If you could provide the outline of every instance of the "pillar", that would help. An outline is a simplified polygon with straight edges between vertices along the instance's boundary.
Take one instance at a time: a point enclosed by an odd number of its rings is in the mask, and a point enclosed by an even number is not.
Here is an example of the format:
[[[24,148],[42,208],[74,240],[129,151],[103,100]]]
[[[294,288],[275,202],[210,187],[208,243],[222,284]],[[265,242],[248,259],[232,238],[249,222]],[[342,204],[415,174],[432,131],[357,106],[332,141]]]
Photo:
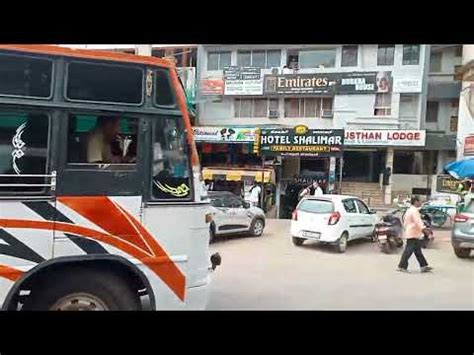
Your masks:
[[[393,168],[394,152],[393,148],[387,148],[386,157],[386,167],[389,167],[392,173],[389,179],[389,183],[386,187],[385,185],[384,199],[384,203],[388,205],[392,203],[392,190],[393,172]]]

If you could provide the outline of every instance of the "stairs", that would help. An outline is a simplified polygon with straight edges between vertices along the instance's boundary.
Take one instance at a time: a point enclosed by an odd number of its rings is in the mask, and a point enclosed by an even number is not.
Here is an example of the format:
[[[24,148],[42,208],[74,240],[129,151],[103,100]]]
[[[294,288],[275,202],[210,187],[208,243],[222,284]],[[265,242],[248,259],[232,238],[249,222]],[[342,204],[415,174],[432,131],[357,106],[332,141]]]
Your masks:
[[[384,206],[384,194],[380,187],[380,183],[354,182],[342,182],[342,195],[349,195],[357,197],[364,201],[367,205],[372,206]]]

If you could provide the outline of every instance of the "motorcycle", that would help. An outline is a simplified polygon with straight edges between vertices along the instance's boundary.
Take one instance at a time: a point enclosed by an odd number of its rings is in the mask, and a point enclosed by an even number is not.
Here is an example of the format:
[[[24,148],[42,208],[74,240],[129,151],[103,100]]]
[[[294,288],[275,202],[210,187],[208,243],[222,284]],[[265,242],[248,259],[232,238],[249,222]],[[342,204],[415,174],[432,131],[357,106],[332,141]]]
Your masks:
[[[431,214],[426,212],[421,211],[421,218],[425,226],[423,230],[423,237],[421,238],[422,248],[427,248],[429,244],[433,242],[434,240],[434,236],[432,228],[432,224],[433,218]]]
[[[403,246],[402,232],[403,228],[400,219],[393,214],[394,213],[390,213],[384,216],[383,216],[380,222],[376,224],[374,233],[375,235],[375,239],[381,251],[388,254],[392,250],[399,248]]]

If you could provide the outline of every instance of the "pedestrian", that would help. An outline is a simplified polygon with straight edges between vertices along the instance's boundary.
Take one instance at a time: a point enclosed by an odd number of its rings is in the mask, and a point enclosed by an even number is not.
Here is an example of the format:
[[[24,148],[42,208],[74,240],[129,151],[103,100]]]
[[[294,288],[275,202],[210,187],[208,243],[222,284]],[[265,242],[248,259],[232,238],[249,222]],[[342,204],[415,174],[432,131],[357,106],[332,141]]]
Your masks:
[[[255,180],[254,183],[249,192],[250,194],[250,201],[254,207],[259,205],[261,190],[261,188]]]
[[[419,196],[413,196],[410,201],[411,205],[407,210],[404,217],[404,230],[406,241],[406,245],[401,257],[397,270],[401,272],[408,272],[408,262],[410,257],[414,253],[420,266],[422,272],[430,272],[433,268],[429,266],[422,252],[421,245],[421,239],[423,236],[423,230],[425,226],[421,218],[419,210],[421,203]]]
[[[300,198],[302,198],[309,195],[319,197],[323,195],[323,191],[316,180],[313,183],[304,189],[303,190],[299,195]]]

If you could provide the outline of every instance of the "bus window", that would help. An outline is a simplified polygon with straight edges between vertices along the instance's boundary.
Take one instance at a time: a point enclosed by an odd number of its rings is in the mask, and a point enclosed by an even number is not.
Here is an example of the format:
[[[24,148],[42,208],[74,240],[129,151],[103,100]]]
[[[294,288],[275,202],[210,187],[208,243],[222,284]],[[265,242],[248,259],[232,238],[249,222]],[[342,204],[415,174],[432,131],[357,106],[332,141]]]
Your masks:
[[[137,141],[138,119],[131,117],[125,117],[117,115],[70,114],[68,121],[68,149],[67,160],[69,164],[106,166],[102,164],[119,164],[125,167],[129,166],[133,167],[136,163],[137,151]]]
[[[143,102],[143,70],[139,68],[106,64],[97,64],[78,62],[72,62],[68,64],[67,79],[67,84],[66,97],[71,100],[87,101],[94,102],[119,103],[139,105]]]
[[[13,55],[8,55],[0,54],[0,95],[45,98],[50,98],[52,95],[52,61],[44,59]]]
[[[187,155],[186,142],[184,133],[177,123],[178,117],[158,117],[154,123],[152,185],[152,198],[156,200],[183,199],[189,200],[192,196],[189,159]]]
[[[39,113],[19,112],[21,111],[11,112],[0,110],[0,175],[11,175],[0,177],[0,194],[17,193],[35,193],[47,191],[44,186],[34,186],[30,187],[20,186],[4,186],[8,184],[45,184],[45,180],[44,176],[34,177],[20,177],[20,175],[47,175],[47,169],[48,146],[49,136],[49,117],[45,114]]]
[[[175,101],[169,75],[169,71],[164,69],[160,69],[155,71],[155,104],[158,106],[175,106]]]

